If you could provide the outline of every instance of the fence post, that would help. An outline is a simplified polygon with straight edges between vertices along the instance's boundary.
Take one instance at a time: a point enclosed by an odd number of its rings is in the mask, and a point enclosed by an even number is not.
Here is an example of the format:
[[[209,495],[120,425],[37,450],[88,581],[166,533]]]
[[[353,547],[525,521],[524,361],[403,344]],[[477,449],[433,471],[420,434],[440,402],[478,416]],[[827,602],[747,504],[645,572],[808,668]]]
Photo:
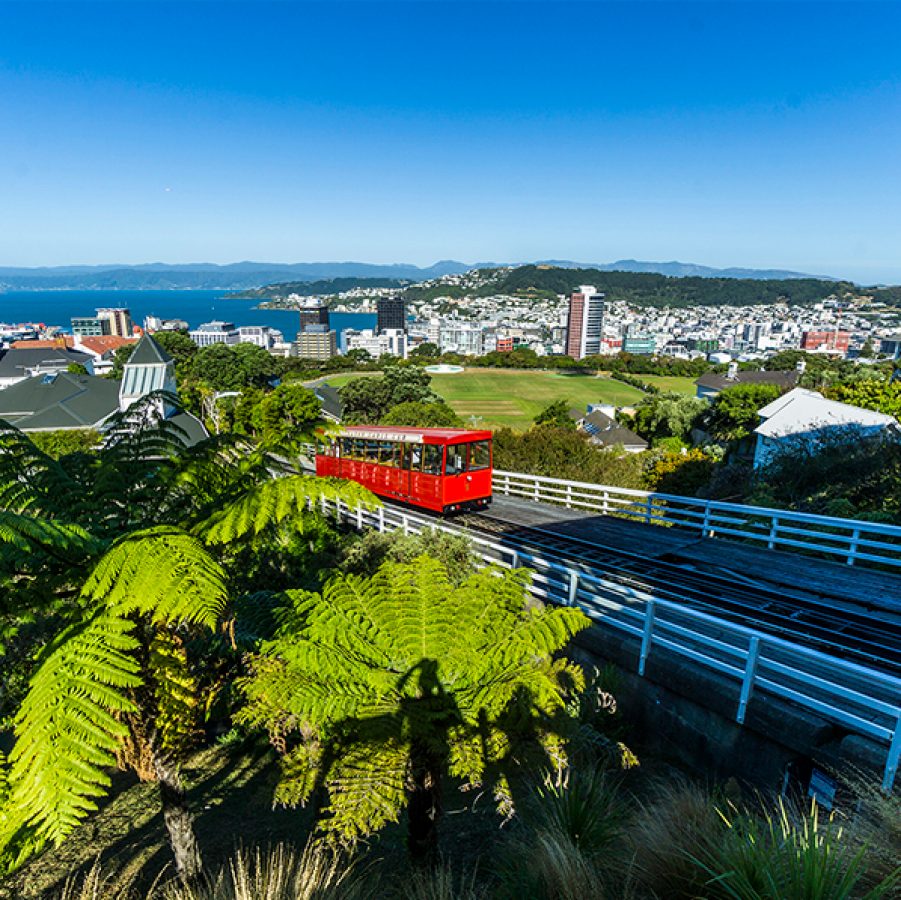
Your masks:
[[[567,508],[572,508],[572,485],[567,483],[566,494],[566,504]]]
[[[378,529],[381,533],[385,531],[385,510],[383,505],[380,505],[378,515]]]
[[[644,627],[640,655],[638,672],[641,677],[645,674],[646,661],[650,651],[652,642],[653,630],[655,619],[655,602],[651,600],[647,602]]]
[[[579,583],[578,573],[574,570],[570,570],[569,573],[570,579],[569,579],[568,602],[569,606],[577,606],[577,595]]]
[[[777,516],[773,516],[770,529],[768,541],[768,549],[774,549],[778,532],[779,520]]]
[[[858,548],[858,544],[860,537],[860,528],[858,527],[853,530],[851,542],[849,547],[847,559],[846,561],[848,565],[854,565],[856,555]]]
[[[709,528],[710,514],[710,503],[706,501],[704,509],[704,516],[702,526],[702,537],[709,537],[711,536]]]
[[[519,554],[517,550],[514,549],[510,551],[511,553],[511,568],[519,568]]]
[[[537,503],[540,499],[540,484],[537,478],[535,478],[534,483],[534,499]]]
[[[759,656],[760,638],[756,635],[751,637],[741,689],[739,704],[736,720],[740,725],[744,723],[748,704],[752,693]]]
[[[899,764],[899,758],[901,758],[901,715],[899,715],[892,740],[887,757],[882,788],[885,793],[889,793],[892,791]]]
[[[650,525],[651,521],[652,502],[651,494],[646,498],[645,507],[645,523]]]
[[[605,488],[602,493],[602,514],[608,514],[609,510],[609,491]]]
[[[356,511],[357,525],[357,529],[362,531],[363,527],[363,510],[362,503],[358,503]]]
[[[402,529],[404,536],[410,534],[409,527],[408,517],[406,513],[402,513]]]

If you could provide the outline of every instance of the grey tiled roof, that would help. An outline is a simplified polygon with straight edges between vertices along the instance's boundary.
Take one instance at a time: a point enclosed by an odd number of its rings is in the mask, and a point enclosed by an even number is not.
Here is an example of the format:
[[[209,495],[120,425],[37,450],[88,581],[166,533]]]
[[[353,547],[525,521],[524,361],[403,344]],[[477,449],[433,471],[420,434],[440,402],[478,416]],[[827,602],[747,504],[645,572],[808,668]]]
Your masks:
[[[0,418],[24,430],[54,430],[97,427],[119,408],[119,382],[94,376],[74,375],[63,371],[53,375],[39,375],[28,378],[0,391]]]
[[[707,373],[696,380],[695,385],[720,391],[742,384],[772,384],[784,389],[789,389],[795,386],[799,379],[799,373],[796,369],[789,371],[740,371],[731,379],[725,374]]]
[[[92,359],[88,354],[63,348],[26,349],[22,348],[13,348],[6,351],[0,359],[0,378],[25,377],[27,369],[36,367],[41,365],[48,366],[52,365],[64,370],[69,364],[85,364]]]

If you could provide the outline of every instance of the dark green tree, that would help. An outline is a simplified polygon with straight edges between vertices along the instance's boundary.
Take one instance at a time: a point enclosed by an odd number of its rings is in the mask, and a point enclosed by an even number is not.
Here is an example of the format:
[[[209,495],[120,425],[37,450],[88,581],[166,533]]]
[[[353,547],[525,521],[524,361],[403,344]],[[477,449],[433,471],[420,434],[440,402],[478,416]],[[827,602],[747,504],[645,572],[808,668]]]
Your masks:
[[[740,384],[720,392],[714,399],[706,416],[706,427],[713,438],[720,441],[737,441],[747,437],[760,422],[758,411],[764,406],[776,399],[781,393],[777,386],[769,384]]]
[[[536,426],[549,426],[566,429],[576,429],[576,421],[569,415],[570,409],[569,404],[564,400],[559,400],[550,404],[532,420]]]
[[[450,406],[443,402],[432,402],[408,401],[394,406],[387,414],[382,417],[380,424],[386,425],[428,428],[458,428],[463,427],[463,422]]]

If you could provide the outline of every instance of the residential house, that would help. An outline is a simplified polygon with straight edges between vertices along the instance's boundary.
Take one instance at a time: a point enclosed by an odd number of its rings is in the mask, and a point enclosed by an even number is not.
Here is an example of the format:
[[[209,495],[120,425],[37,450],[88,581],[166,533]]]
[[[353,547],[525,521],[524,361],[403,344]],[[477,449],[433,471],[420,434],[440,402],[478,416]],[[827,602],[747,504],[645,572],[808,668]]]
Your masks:
[[[7,389],[11,386],[36,376],[64,372],[73,364],[83,365],[89,374],[93,373],[92,359],[90,355],[70,349],[64,342],[50,341],[28,341],[28,348],[14,347],[6,351],[0,359],[0,390]],[[43,346],[34,347],[35,343]]]
[[[735,362],[729,364],[728,372],[719,374],[709,373],[703,375],[695,381],[697,397],[711,402],[722,391],[734,386],[748,384],[770,384],[776,386],[782,391],[788,391],[797,385],[803,372],[802,367],[789,371],[739,371]]]
[[[754,431],[756,438],[754,461],[754,468],[766,466],[781,453],[800,449],[809,452],[831,439],[865,438],[887,433],[901,437],[901,425],[893,416],[831,400],[816,392],[796,387],[759,410],[761,422]]]
[[[576,423],[577,428],[588,436],[589,442],[603,447],[621,446],[626,452],[633,453],[642,452],[648,448],[648,442],[632,431],[615,420],[615,409],[611,406],[597,406],[589,405],[585,414],[573,409],[569,415]]]

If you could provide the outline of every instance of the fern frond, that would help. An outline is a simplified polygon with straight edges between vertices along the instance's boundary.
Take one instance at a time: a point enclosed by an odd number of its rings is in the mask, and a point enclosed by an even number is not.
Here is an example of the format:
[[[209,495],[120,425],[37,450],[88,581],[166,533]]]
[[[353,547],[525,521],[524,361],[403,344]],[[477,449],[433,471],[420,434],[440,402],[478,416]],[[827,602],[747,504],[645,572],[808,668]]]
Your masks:
[[[69,559],[87,557],[99,551],[101,543],[80,526],[8,511],[0,511],[0,543],[5,543],[19,551],[27,553],[40,549],[53,555],[65,557]]]
[[[251,488],[237,499],[197,526],[193,531],[208,544],[227,544],[245,537],[258,535],[266,529],[290,519],[299,522],[310,504],[319,504],[323,498],[333,502],[337,500],[352,506],[360,504],[368,508],[378,506],[378,499],[359,484],[339,479],[300,475],[275,479]]]
[[[110,782],[106,770],[115,763],[116,744],[126,731],[115,715],[136,709],[125,692],[140,685],[139,667],[131,655],[138,643],[131,634],[134,622],[101,610],[82,623],[63,632],[45,651],[15,720],[16,741],[10,756],[7,809],[11,811],[0,846],[21,828],[30,828],[38,839],[59,843],[96,805],[96,799],[104,794]]]
[[[102,603],[121,616],[136,612],[149,616],[156,623],[195,623],[214,628],[225,606],[227,595],[225,572],[197,539],[177,528],[162,526],[133,533],[118,541],[99,561],[85,583],[81,593],[85,599]]]

